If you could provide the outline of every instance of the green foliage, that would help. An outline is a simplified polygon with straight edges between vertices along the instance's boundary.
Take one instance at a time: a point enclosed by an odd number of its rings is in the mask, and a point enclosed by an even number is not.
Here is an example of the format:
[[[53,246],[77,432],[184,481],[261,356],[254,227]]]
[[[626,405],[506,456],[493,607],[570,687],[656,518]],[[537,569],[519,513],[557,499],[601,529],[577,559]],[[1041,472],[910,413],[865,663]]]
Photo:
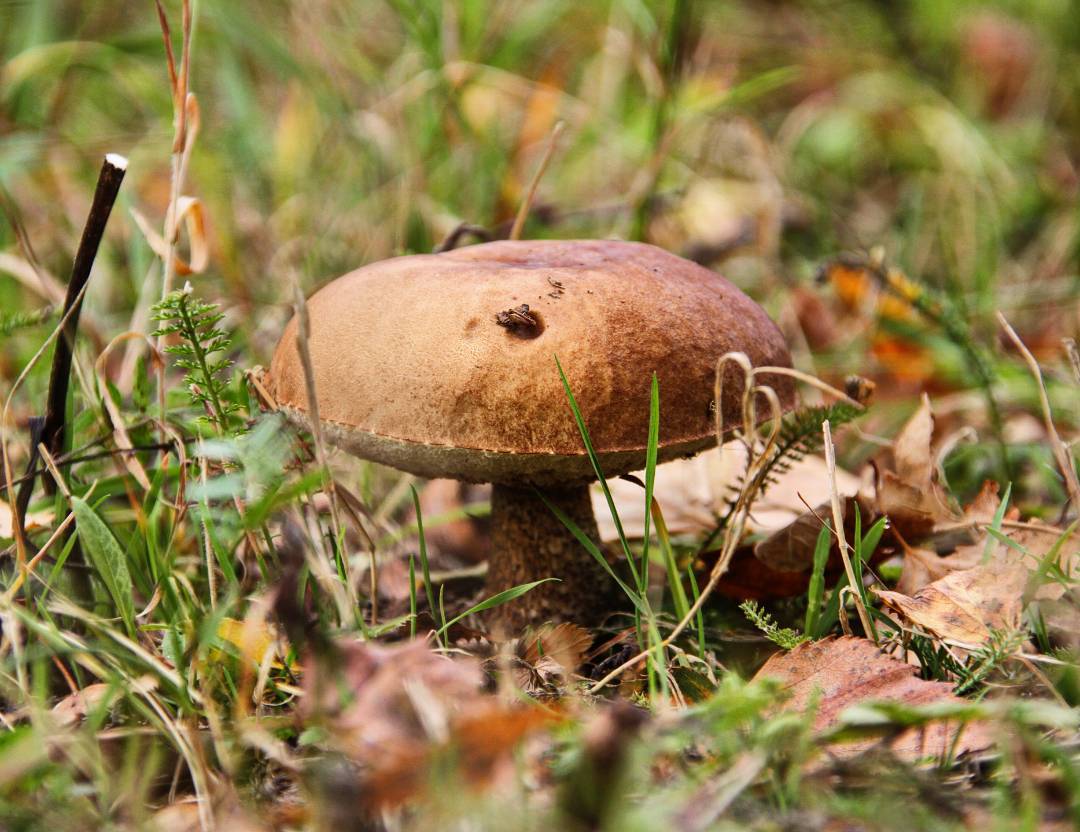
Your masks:
[[[194,297],[188,289],[174,291],[153,307],[152,318],[161,324],[153,334],[157,337],[177,336],[181,341],[166,346],[164,351],[177,357],[176,364],[186,371],[185,380],[193,403],[205,409],[207,419],[223,434],[231,432],[236,423],[235,414],[240,407],[231,400],[223,374],[234,362],[222,353],[229,349],[233,341],[218,325],[224,316],[215,304],[203,302]]]
[[[75,516],[79,537],[95,571],[104,583],[129,633],[134,634],[133,585],[124,553],[107,525],[86,501],[74,495],[71,499],[72,510]]]
[[[58,313],[54,306],[46,306],[35,310],[8,312],[0,312],[0,337],[5,337],[19,330],[34,327],[52,319]]]
[[[760,475],[762,493],[790,469],[793,464],[821,450],[823,446],[823,424],[828,421],[833,431],[864,414],[865,410],[843,400],[829,405],[801,408],[788,415],[783,419],[775,451]]]
[[[971,652],[965,663],[956,668],[956,672],[959,677],[955,690],[958,695],[968,694],[980,688],[990,675],[1012,658],[1028,639],[1029,633],[1023,629],[1014,631],[998,629],[992,629],[988,642]]]
[[[740,608],[751,622],[771,641],[786,650],[790,650],[802,643],[809,641],[809,637],[791,628],[781,628],[769,613],[756,601],[748,600],[741,603]]]

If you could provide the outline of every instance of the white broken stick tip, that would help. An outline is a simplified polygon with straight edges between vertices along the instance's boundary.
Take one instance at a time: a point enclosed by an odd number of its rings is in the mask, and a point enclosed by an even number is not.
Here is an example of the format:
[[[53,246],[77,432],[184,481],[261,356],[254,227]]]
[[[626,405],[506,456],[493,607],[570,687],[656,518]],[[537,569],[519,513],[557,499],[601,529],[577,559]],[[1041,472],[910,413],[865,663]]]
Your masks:
[[[108,153],[105,157],[106,162],[113,167],[121,171],[126,171],[128,160],[125,156],[115,153]]]

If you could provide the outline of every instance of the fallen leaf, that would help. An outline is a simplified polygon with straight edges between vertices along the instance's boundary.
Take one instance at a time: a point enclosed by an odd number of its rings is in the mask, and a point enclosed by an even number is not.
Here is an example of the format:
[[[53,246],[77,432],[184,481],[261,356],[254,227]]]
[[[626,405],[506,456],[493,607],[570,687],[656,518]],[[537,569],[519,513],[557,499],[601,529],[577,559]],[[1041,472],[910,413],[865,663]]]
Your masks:
[[[554,626],[547,626],[526,635],[517,641],[511,665],[512,677],[517,688],[533,697],[557,697],[565,695],[568,678],[579,669],[588,650],[592,646],[593,637],[587,630],[571,623],[564,623]]]
[[[523,659],[535,665],[543,658],[549,658],[555,662],[568,674],[576,672],[580,667],[586,653],[592,644],[593,638],[589,631],[573,623],[564,623],[546,627],[522,639],[524,651]]]
[[[777,679],[791,698],[784,705],[784,710],[803,711],[816,696],[813,730],[819,734],[839,724],[842,712],[853,705],[877,701],[890,701],[912,706],[964,702],[953,694],[951,684],[918,679],[916,668],[884,654],[869,640],[852,637],[839,637],[804,643],[792,650],[773,655],[753,678]],[[943,723],[934,723],[924,729],[908,728],[887,742],[897,757],[908,760],[981,750],[991,745],[989,731],[979,722],[959,727]],[[853,756],[879,743],[878,739],[860,739],[830,747],[839,756]]]
[[[904,426],[894,441],[891,456],[891,466],[879,463],[876,499],[879,513],[887,515],[892,523],[907,540],[918,540],[930,533],[936,525],[944,523],[954,524],[961,519],[940,482],[932,454],[933,417],[928,396],[924,395],[921,405]]]
[[[218,624],[217,636],[235,646],[244,660],[254,667],[260,667],[267,653],[276,649],[278,638],[271,624],[264,620],[240,620],[224,616]]]
[[[469,658],[449,658],[433,651],[424,642],[416,641],[401,645],[384,646],[360,641],[336,644],[334,661],[324,664],[309,658],[304,673],[303,715],[310,717],[319,716],[330,723],[334,746],[354,759],[363,760],[379,750],[398,744],[403,747],[419,742],[424,743],[448,720],[449,714],[477,696],[483,682],[479,663]]]
[[[754,555],[762,563],[774,570],[784,572],[804,572],[813,566],[813,554],[823,521],[832,524],[831,505],[826,502],[803,514],[787,526],[778,530],[754,546]],[[844,526],[848,533],[848,540],[853,535],[856,498],[841,498],[841,512]],[[868,517],[864,510],[863,517]],[[838,559],[838,548],[835,553]]]
[[[885,590],[873,590],[883,603],[926,631],[942,639],[967,647],[983,644],[989,639],[991,629],[1015,630],[1019,627],[1022,595],[1030,572],[1021,563],[1014,562],[994,562],[969,569],[952,572],[922,588],[912,596]]]
[[[347,756],[355,765],[364,807],[372,810],[404,804],[429,785],[432,770],[442,755],[452,754],[466,780],[474,786],[485,786],[513,769],[514,751],[521,738],[558,718],[549,710],[507,704],[482,692],[483,678],[478,660],[462,657],[448,658],[419,641],[387,647],[358,641],[338,645],[333,662],[309,662],[304,677],[305,696],[301,710],[302,719],[321,722],[326,731],[325,745]]]

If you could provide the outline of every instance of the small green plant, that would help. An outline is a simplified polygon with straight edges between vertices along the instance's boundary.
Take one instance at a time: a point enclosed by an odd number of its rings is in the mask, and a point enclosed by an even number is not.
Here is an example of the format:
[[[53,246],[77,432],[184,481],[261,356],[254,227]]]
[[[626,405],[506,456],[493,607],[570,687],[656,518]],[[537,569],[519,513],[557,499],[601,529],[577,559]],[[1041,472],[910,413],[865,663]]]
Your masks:
[[[46,306],[28,312],[18,311],[11,313],[0,313],[0,337],[5,337],[16,331],[36,326],[52,319],[57,314],[57,309],[52,306]]]
[[[749,620],[771,641],[786,650],[790,650],[802,643],[810,640],[807,636],[791,628],[781,628],[769,613],[756,601],[748,600],[741,603],[740,608]]]
[[[957,669],[960,678],[954,691],[959,695],[970,693],[978,689],[993,672],[1011,658],[1021,647],[1030,635],[1024,630],[1016,630],[992,629],[988,642],[972,652],[967,662]]]
[[[171,293],[153,307],[152,318],[162,325],[152,334],[156,337],[178,336],[180,340],[165,347],[165,352],[178,357],[175,363],[186,371],[185,381],[193,403],[206,409],[206,419],[222,434],[229,434],[236,425],[235,414],[240,407],[231,399],[223,373],[233,364],[232,360],[222,355],[232,344],[231,338],[218,326],[224,316],[215,304],[202,301],[194,297],[189,286]]]

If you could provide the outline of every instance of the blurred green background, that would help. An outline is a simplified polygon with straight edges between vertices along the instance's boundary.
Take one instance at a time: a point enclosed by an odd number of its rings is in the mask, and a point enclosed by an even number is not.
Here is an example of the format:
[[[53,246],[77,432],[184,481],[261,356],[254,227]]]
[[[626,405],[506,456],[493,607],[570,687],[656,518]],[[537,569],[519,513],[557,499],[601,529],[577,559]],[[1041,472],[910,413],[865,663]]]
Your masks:
[[[461,221],[505,231],[558,119],[567,125],[532,212],[528,236],[639,236],[717,267],[764,303],[786,332],[802,368],[836,379],[853,370],[888,381],[885,393],[962,389],[973,381],[957,347],[863,282],[813,283],[820,262],[843,250],[879,247],[914,279],[946,296],[977,339],[996,340],[995,310],[1002,309],[1043,356],[1076,330],[1080,121],[1080,12],[1067,0],[1020,2],[548,2],[270,2],[196,2],[191,82],[202,118],[184,191],[204,205],[210,266],[192,279],[202,296],[221,301],[250,351],[242,363],[264,360],[286,316],[292,279],[308,289],[364,262],[407,251],[428,251]],[[0,12],[0,172],[5,196],[0,241],[0,309],[28,311],[48,301],[27,262],[65,280],[102,154],[109,150],[130,156],[131,169],[89,292],[89,311],[101,340],[144,322],[141,311],[160,294],[161,272],[130,211],[160,230],[168,200],[173,116],[161,35],[153,1],[77,2],[3,0]],[[12,334],[0,371],[10,382],[38,341],[35,332]],[[179,2],[164,3],[179,51]],[[45,378],[33,378],[26,390],[40,394]]]

